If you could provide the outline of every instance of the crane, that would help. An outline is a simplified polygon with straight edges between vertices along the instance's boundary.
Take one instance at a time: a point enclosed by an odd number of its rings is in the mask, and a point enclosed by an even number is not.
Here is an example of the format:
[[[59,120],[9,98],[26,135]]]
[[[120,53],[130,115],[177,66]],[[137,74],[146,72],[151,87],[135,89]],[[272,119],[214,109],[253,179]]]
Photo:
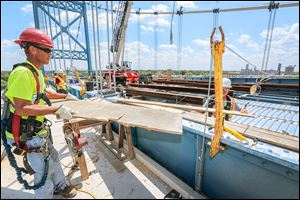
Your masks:
[[[133,82],[137,81],[138,77],[138,72],[131,72],[131,62],[129,61],[123,61],[124,53],[125,40],[125,36],[129,18],[130,13],[132,5],[132,1],[120,1],[119,4],[117,11],[117,16],[116,14],[115,22],[112,39],[110,50],[115,55],[114,58],[113,63],[109,66],[107,67],[111,68],[116,65],[117,69],[117,70],[115,74],[117,85],[119,84],[123,84],[123,85],[127,82]],[[104,76],[106,79],[110,76],[108,72],[104,72]]]

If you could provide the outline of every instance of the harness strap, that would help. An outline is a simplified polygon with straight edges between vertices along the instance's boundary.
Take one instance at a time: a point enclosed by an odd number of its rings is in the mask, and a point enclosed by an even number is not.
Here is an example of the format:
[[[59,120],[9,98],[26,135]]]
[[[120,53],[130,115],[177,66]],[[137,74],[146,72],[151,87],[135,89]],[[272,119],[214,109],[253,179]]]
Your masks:
[[[26,144],[26,141],[27,135],[25,135],[25,141],[20,141],[20,128],[21,116],[15,114],[15,111],[13,115],[12,126],[12,133],[17,146],[19,148],[27,150],[28,148]],[[14,65],[12,70],[13,70],[19,66],[23,66],[26,67],[31,70],[36,81],[36,85],[37,97],[34,102],[34,104],[38,104],[40,93],[40,84],[38,78],[38,74],[34,67],[27,63],[19,63]],[[36,117],[34,116],[29,116],[28,119],[28,123],[27,129],[31,128],[29,126],[31,121],[32,122]],[[28,134],[29,129],[28,132],[24,134]]]

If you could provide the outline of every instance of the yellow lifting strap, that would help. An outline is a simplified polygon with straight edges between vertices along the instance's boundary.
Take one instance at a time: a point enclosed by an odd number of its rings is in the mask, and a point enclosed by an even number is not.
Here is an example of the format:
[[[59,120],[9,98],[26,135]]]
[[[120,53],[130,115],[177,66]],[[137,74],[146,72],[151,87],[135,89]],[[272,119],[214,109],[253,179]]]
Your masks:
[[[216,117],[215,121],[215,125],[214,134],[211,140],[211,146],[210,155],[211,159],[213,157],[219,152],[220,148],[220,140],[223,134],[224,130],[223,104],[223,93],[222,72],[223,74],[222,67],[222,55],[224,52],[225,42],[225,38],[223,30],[221,26],[219,26],[219,29],[222,35],[222,41],[217,41],[213,42],[213,36],[215,32],[216,28],[214,28],[212,33],[211,35],[210,42],[211,52],[214,57],[214,76],[215,98],[215,110],[216,108],[215,117]]]

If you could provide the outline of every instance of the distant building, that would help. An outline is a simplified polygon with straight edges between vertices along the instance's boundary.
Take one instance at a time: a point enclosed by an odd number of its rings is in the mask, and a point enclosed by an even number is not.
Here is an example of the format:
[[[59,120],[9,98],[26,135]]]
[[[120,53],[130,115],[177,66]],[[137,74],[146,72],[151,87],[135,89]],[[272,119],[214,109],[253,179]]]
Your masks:
[[[249,68],[249,64],[246,64],[246,68],[245,69],[241,69],[240,74],[241,75],[262,75],[261,70],[257,70],[255,66],[254,69]],[[281,73],[282,64],[280,63],[278,63],[278,65],[277,70],[272,69],[264,71],[263,73],[265,74],[274,75],[280,75]],[[285,74],[290,74],[294,72],[294,70],[295,66],[289,66],[285,68]],[[288,69],[288,73],[287,71]]]
[[[293,73],[296,66],[297,65],[291,65],[286,67],[285,68],[285,74],[292,74]]]

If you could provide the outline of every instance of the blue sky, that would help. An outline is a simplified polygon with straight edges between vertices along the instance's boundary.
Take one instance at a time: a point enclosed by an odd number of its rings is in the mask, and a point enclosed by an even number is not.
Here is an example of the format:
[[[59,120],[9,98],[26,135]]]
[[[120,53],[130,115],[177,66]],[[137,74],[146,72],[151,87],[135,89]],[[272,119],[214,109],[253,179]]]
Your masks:
[[[173,45],[170,45],[170,37],[171,15],[140,15],[140,28],[141,40],[138,42],[137,31],[137,15],[131,14],[126,35],[126,39],[125,60],[131,60],[133,69],[155,69],[155,55],[157,55],[157,69],[165,69],[208,70],[210,63],[210,55],[209,38],[212,30],[213,22],[213,13],[205,14],[186,14],[182,16],[182,36],[181,53],[179,57],[178,52],[178,15],[174,15],[173,24]],[[229,12],[219,14],[218,24],[222,26],[225,33],[226,45],[233,49],[260,69],[261,67],[266,36],[269,14],[268,10]],[[24,60],[25,56],[18,46],[13,42],[25,28],[34,27],[32,4],[30,1],[17,2],[9,1],[1,1],[1,70],[10,70],[13,64]],[[268,69],[276,69],[279,62],[284,66],[293,65],[297,65],[296,70],[299,71],[299,7],[293,7],[291,8],[280,8],[277,10],[274,28],[273,37],[269,60]],[[216,2],[200,1],[187,1],[183,2],[177,1],[175,11],[182,5],[184,11],[205,10],[216,8],[226,8],[241,7],[261,5],[268,5],[269,1],[251,1],[247,2],[231,1],[220,1]],[[150,1],[148,2],[134,2],[131,10],[136,10],[140,7],[142,11],[172,11],[173,7],[173,1]],[[106,15],[104,11],[98,12],[100,27],[100,40],[101,48],[100,55],[102,68],[108,63],[107,54]],[[225,49],[223,57],[223,70],[239,70],[245,67],[246,63],[231,52]],[[92,54],[93,69],[95,70],[94,51],[91,23],[91,13],[89,9],[88,14],[90,39],[90,43]],[[87,62],[75,61],[74,62],[78,69],[87,69]],[[155,41],[154,42],[155,35],[154,30],[157,26],[157,34],[158,46],[154,47]],[[139,46],[141,54],[140,61],[140,66],[138,66],[138,57],[137,50]],[[57,68],[63,68],[63,62],[55,61]],[[54,67],[54,60],[52,60],[50,65],[46,67],[46,71]],[[76,37],[77,24],[75,24],[71,29]],[[65,49],[69,48],[68,45],[68,37],[64,38]],[[97,4],[105,8],[105,1],[102,1]],[[181,66],[178,66],[177,58],[180,57],[181,62]],[[79,40],[83,40],[82,30],[79,35]],[[66,61],[66,66],[70,65],[70,61]],[[75,17],[69,13],[70,18]]]

